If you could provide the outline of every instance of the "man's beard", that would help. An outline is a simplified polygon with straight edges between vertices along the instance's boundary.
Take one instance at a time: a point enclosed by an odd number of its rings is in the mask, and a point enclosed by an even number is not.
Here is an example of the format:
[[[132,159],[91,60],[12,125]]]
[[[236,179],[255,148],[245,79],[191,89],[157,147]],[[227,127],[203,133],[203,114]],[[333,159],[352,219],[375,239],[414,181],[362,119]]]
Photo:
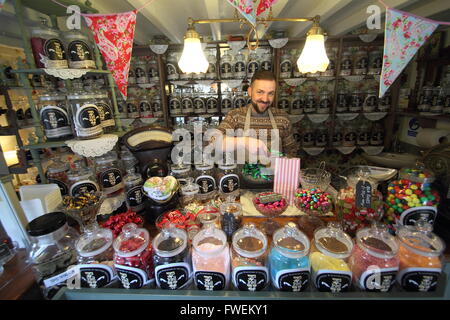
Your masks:
[[[257,103],[256,103],[252,100],[251,99],[251,103],[253,107],[253,108],[258,114],[262,114],[264,113],[271,107],[272,103],[269,102],[266,109],[263,111],[261,111],[258,107]],[[259,103],[263,103],[265,102],[259,101],[258,101]]]

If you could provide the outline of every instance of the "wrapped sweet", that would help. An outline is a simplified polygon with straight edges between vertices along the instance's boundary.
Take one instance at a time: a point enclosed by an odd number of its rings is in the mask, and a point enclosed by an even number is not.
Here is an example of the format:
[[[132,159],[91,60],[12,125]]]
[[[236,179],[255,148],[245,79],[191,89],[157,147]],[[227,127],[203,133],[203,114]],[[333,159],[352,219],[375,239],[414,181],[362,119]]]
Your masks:
[[[326,214],[332,210],[332,198],[331,194],[322,190],[318,188],[311,189],[298,189],[295,194],[295,204],[297,208],[306,213],[314,215],[322,216]]]

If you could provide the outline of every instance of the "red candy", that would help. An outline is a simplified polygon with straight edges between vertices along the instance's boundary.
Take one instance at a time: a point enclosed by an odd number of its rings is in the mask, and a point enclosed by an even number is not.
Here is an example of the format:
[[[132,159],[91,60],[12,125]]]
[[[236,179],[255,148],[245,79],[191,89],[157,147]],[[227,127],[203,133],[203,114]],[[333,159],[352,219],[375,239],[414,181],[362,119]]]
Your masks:
[[[130,210],[126,212],[122,213],[109,217],[109,219],[101,224],[101,227],[110,229],[113,233],[114,238],[118,236],[121,232],[124,225],[128,223],[134,223],[139,226],[143,224],[143,220],[137,213]]]
[[[190,212],[184,214],[178,210],[174,210],[164,213],[157,221],[156,226],[160,229],[167,227],[171,224],[175,225],[175,227],[182,229],[186,229],[187,226],[192,224],[196,224],[195,221],[197,216],[194,214]]]

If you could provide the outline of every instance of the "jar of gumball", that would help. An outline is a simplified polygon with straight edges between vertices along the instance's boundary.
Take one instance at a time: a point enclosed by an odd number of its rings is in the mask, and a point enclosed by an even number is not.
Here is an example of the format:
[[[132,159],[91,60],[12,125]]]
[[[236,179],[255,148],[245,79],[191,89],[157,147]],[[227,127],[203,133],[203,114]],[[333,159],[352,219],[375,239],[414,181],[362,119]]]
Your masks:
[[[153,251],[152,244],[149,233],[145,228],[138,228],[136,224],[132,223],[128,223],[122,227],[122,233],[114,240],[113,247],[115,252],[114,257],[115,268],[123,287],[127,289],[138,289],[143,287],[149,285],[154,278],[153,257]]]
[[[388,185],[386,203],[387,213],[385,222],[389,224],[393,230],[402,225],[414,225],[423,216],[430,224],[434,223],[437,213],[437,207],[440,202],[440,196],[437,190],[433,188],[432,184],[435,179],[434,174],[419,164],[416,168],[404,168],[399,171],[398,180],[394,180]]]

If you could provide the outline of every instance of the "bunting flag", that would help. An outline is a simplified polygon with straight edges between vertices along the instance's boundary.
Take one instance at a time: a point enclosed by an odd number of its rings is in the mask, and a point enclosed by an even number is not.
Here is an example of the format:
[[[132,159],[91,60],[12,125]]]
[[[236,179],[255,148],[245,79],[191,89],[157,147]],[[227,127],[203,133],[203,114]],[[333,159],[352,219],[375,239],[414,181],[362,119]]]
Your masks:
[[[118,88],[125,100],[127,99],[128,76],[130,65],[136,21],[136,17],[137,9],[133,11],[113,14],[82,14],[88,26],[93,33],[95,41],[99,49],[103,56],[109,71],[111,72]]]
[[[281,194],[285,197],[289,205],[293,205],[295,198],[295,192],[299,185],[300,162],[300,158],[276,158],[275,161],[274,184],[273,191]]]
[[[260,0],[259,4],[257,8],[256,16],[258,16],[260,15],[266,10],[273,6],[277,0]]]
[[[380,79],[380,86],[379,97],[381,98],[420,48],[424,44],[439,25],[439,22],[413,15],[403,11],[387,8],[386,13],[385,35],[384,46],[384,53],[382,71]]]
[[[254,10],[254,5],[253,0],[226,0],[239,11],[253,26],[256,26],[256,18]]]

